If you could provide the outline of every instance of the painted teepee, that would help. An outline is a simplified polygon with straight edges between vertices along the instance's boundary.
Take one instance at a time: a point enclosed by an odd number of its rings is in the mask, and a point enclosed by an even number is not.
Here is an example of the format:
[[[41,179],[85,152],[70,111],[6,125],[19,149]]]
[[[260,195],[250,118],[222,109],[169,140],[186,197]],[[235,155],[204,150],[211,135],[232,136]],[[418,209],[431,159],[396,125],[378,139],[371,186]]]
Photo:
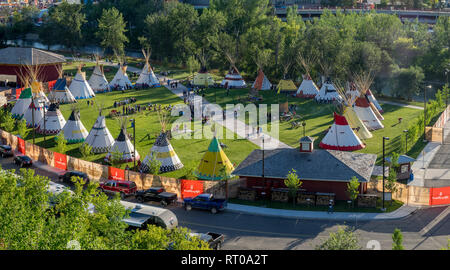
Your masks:
[[[92,74],[88,81],[88,83],[91,87],[94,92],[97,93],[107,92],[110,91],[108,82],[106,78],[104,73],[103,66],[99,64],[100,59],[100,55],[95,55],[96,63],[96,65]]]
[[[58,103],[51,103],[45,115],[45,121],[43,118],[38,124],[37,132],[41,134],[52,135],[58,134],[66,124],[66,121],[64,117],[61,112],[60,112]]]
[[[379,112],[381,114],[383,113],[383,109],[382,108],[373,94],[369,88],[366,93],[366,95],[368,98],[370,102],[372,102]]]
[[[224,79],[222,81],[220,85],[225,88],[229,87],[232,88],[242,88],[246,87],[246,84],[244,80],[240,74],[236,66],[232,66],[229,71],[226,75]]]
[[[384,128],[384,127],[379,118],[371,107],[370,102],[365,94],[370,87],[373,79],[371,75],[366,73],[362,73],[354,76],[354,80],[357,88],[360,94],[356,99],[354,105],[354,109],[357,115],[366,126],[370,130],[376,130]]]
[[[85,143],[91,146],[93,153],[104,153],[109,151],[111,147],[114,142],[114,139],[111,134],[107,127],[106,128],[105,116],[102,116],[101,111],[101,107],[99,110],[99,115],[97,119],[89,133],[85,141]]]
[[[142,53],[145,59],[145,65],[141,72],[139,77],[137,81],[136,82],[136,86],[145,88],[152,87],[157,87],[161,86],[159,81],[154,73],[149,61],[151,53],[149,46],[146,50],[142,49]]]
[[[69,143],[77,143],[85,141],[88,135],[88,133],[80,119],[80,113],[76,106],[72,106],[72,112],[69,118],[64,126],[62,130],[64,134],[64,139]]]
[[[168,138],[168,133],[166,129],[168,122],[167,114],[162,112],[158,111],[159,120],[161,125],[161,131],[149,153],[145,158],[142,164],[141,163],[141,168],[144,172],[148,171],[151,160],[155,159],[161,162],[160,172],[168,172],[180,169],[184,166],[177,155]]]
[[[59,76],[59,77],[55,83],[53,89],[49,94],[52,100],[61,104],[72,103],[76,102],[76,100],[72,94],[67,86],[67,83],[66,78],[63,77],[63,72],[62,67],[57,69]]]
[[[346,90],[338,84],[336,84],[336,88],[339,94],[343,97],[343,101],[341,103],[343,113],[341,114],[345,117],[353,131],[356,133],[359,138],[363,140],[371,138],[373,136],[361,120],[356,114],[353,108],[353,106],[356,100],[357,96],[352,95],[356,93],[349,93],[348,89]]]
[[[361,149],[365,147],[365,146],[354,132],[350,126],[345,116],[340,115],[334,112],[334,122],[330,129],[320,143],[319,146],[324,149],[336,150],[345,151],[352,151]]]
[[[272,85],[268,79],[265,75],[261,68],[258,71],[258,75],[254,82],[252,86],[253,89],[260,90],[270,90],[272,86]]]
[[[323,77],[322,80],[323,82],[321,87],[318,93],[315,97],[315,100],[319,102],[323,102],[328,103],[335,101],[339,101],[339,103],[342,99],[342,98],[337,91],[335,87],[331,81],[330,77]]]
[[[23,90],[22,91],[19,98],[16,102],[14,106],[11,111],[12,117],[18,119],[22,119],[26,111],[29,107],[32,101],[32,93],[31,88],[27,88]]]
[[[223,180],[223,170],[225,170],[226,175],[230,176],[232,171],[234,170],[234,167],[221,147],[218,139],[214,136],[209,146],[207,151],[204,155],[197,169],[193,174],[200,179],[209,180]]]
[[[78,66],[78,70],[76,75],[73,79],[69,87],[69,89],[75,99],[87,99],[91,98],[95,96],[95,94],[92,89],[88,82],[87,83],[85,72],[82,72],[83,63]]]
[[[127,89],[132,88],[132,84],[126,72],[127,68],[126,64],[125,66],[125,61],[123,57],[119,57],[116,53],[116,57],[118,58],[119,62],[119,68],[115,75],[113,79],[109,84],[110,88],[115,89]]]
[[[26,121],[27,128],[28,127],[34,127],[34,128],[38,127],[38,123],[44,118],[44,110],[46,110],[46,99],[41,96],[37,94],[32,94],[35,96],[30,104],[23,117]]]
[[[303,79],[302,82],[298,88],[296,94],[297,97],[304,98],[313,98],[319,93],[319,89],[318,88],[312,79],[310,75],[310,72],[311,58],[306,58],[299,54],[298,60],[303,67],[305,72],[302,76]]]
[[[119,135],[111,146],[109,151],[104,160],[110,161],[114,157],[114,153],[118,153],[120,157],[120,162],[130,162],[134,160],[139,160],[140,158],[139,154],[135,149],[127,133],[126,128],[127,118],[123,116],[120,120],[121,131],[120,131]]]

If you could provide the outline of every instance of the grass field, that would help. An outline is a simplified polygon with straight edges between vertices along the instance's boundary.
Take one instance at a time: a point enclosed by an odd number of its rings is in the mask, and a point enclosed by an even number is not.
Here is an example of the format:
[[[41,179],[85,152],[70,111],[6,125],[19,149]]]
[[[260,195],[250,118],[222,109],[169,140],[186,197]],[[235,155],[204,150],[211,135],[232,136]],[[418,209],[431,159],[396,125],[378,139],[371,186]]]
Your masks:
[[[94,99],[96,104],[102,104],[104,109],[102,114],[106,116],[113,108],[114,101],[119,101],[134,97],[138,100],[135,104],[145,105],[149,103],[166,105],[182,103],[181,99],[174,95],[167,88],[161,87],[157,88],[144,90],[129,90],[124,93],[117,91],[101,94],[97,94]],[[187,168],[197,167],[210,142],[210,139],[197,139],[185,140],[173,138],[171,143],[182,162],[186,167],[177,171],[161,174],[170,177],[182,178],[187,172]],[[129,116],[136,118],[136,148],[142,159],[147,155],[161,129],[157,114],[156,112],[143,111]],[[242,138],[237,138],[233,139],[224,139],[220,141],[224,143],[229,147],[224,150],[231,162],[237,165],[252,151],[256,149],[256,145]],[[98,115],[97,106],[88,106],[86,100],[81,100],[78,104],[80,111],[81,120],[88,131],[91,129]],[[115,139],[120,131],[120,126],[118,120],[110,117],[106,117],[106,125]],[[47,140],[45,143],[42,136],[36,136],[36,144],[50,149],[55,150],[56,145],[52,136],[47,136]],[[70,144],[66,153],[75,157],[82,157],[78,149],[81,143],[76,144]],[[71,110],[71,104],[60,106],[60,109],[66,120],[70,116]],[[86,159],[90,161],[102,162],[105,154],[91,155]],[[133,130],[128,123],[127,133],[132,134]],[[32,133],[30,132],[27,137],[28,142],[32,140]],[[150,139],[144,137],[150,133]],[[133,163],[128,163],[131,168]],[[122,107],[115,110],[122,110]],[[120,166],[124,168],[126,164]]]
[[[401,153],[405,143],[405,136],[403,132],[408,126],[411,121],[416,119],[423,111],[421,110],[381,103],[384,111],[383,116],[386,119],[382,122],[385,128],[372,132],[373,137],[363,141],[367,146],[358,152],[378,154],[378,163],[382,158],[382,136],[391,138],[386,143],[386,156],[395,151]],[[277,94],[273,91],[259,91],[263,99],[259,104],[278,104],[286,101],[290,104],[298,105],[297,115],[300,115],[306,122],[305,135],[315,137],[315,147],[318,148],[320,142],[325,135],[327,130],[333,123],[333,112],[334,106],[330,104],[317,104],[314,100],[297,98],[283,94]],[[232,89],[228,96],[225,89],[215,88],[210,88],[205,91],[205,97],[208,101],[213,102],[225,108],[226,104],[234,104],[241,103],[246,105],[251,102],[245,101],[250,89]],[[303,135],[303,127],[292,128],[291,122],[296,120],[287,121],[281,122],[279,126],[279,140],[293,147],[298,147],[298,141]],[[417,142],[408,141],[408,155],[416,158],[425,145],[422,141],[421,137]],[[399,124],[399,118],[403,119]]]

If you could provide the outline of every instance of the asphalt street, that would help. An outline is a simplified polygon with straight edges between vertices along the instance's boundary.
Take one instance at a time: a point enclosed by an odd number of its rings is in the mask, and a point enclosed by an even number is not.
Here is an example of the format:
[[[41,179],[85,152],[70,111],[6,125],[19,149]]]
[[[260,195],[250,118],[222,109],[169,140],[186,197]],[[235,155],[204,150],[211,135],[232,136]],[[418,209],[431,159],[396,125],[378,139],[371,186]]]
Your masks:
[[[403,234],[403,242],[405,249],[436,250],[446,247],[447,241],[450,237],[450,207],[438,207],[419,209],[411,215],[402,219],[381,221],[360,221],[356,220],[348,221],[288,219],[236,213],[227,211],[213,215],[208,211],[193,210],[188,212],[179,206],[173,205],[167,207],[176,214],[180,226],[186,227],[195,232],[217,232],[225,235],[225,241],[222,248],[226,250],[308,250],[313,249],[328,237],[330,232],[336,232],[339,226],[347,225],[353,227],[360,240],[360,246],[364,249],[373,249],[379,248],[383,250],[392,249],[392,234],[395,228],[399,228]],[[17,169],[10,158],[0,159],[0,163],[3,169]],[[57,180],[57,174],[32,167],[37,174],[46,176],[53,180]],[[135,201],[131,197],[129,201]]]

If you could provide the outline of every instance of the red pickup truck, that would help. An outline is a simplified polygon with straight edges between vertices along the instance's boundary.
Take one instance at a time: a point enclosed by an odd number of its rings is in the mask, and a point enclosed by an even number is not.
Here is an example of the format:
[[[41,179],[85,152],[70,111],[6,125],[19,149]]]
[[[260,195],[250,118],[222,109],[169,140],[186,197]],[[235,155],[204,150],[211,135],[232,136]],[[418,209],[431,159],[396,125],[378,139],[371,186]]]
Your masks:
[[[121,198],[122,199],[123,199],[128,196],[133,196],[135,195],[137,191],[137,187],[135,183],[131,181],[125,181],[109,180],[107,181],[102,183],[101,182],[99,187],[104,193],[114,195],[115,193],[119,193]]]

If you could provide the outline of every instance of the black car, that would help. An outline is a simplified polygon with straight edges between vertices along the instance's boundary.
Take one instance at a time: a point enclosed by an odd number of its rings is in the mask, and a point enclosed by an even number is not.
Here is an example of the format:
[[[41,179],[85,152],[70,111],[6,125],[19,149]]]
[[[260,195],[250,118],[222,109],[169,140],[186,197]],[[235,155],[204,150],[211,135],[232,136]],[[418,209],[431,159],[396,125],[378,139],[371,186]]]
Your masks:
[[[63,182],[73,186],[74,184],[72,181],[72,177],[80,177],[85,182],[85,186],[88,185],[90,180],[87,174],[83,172],[77,171],[68,171],[63,174],[59,175],[59,180]]]
[[[0,145],[0,156],[3,157],[13,156],[13,152],[11,146],[7,145]]]
[[[164,188],[160,187],[153,187],[146,190],[142,190],[138,191],[137,192],[135,196],[138,202],[142,203],[146,201],[153,201],[160,202],[162,206],[166,206],[171,203],[177,201],[177,194],[168,192],[165,192]]]
[[[20,167],[31,166],[32,166],[32,159],[29,157],[25,155],[20,155],[22,156],[16,156],[14,159],[14,163]]]

